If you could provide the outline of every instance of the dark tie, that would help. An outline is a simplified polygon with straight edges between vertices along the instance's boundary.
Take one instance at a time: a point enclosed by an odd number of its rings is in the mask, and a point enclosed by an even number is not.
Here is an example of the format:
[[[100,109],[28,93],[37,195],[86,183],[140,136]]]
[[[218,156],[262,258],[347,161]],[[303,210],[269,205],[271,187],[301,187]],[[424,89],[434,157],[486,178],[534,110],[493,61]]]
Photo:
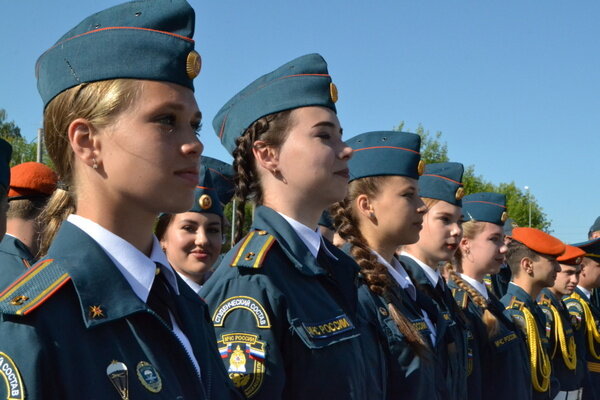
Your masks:
[[[181,326],[178,319],[177,309],[173,295],[170,290],[169,285],[160,266],[157,263],[156,275],[148,297],[147,304],[153,311],[157,313],[162,320],[172,329],[172,325],[170,316],[170,312],[174,316],[179,326]]]

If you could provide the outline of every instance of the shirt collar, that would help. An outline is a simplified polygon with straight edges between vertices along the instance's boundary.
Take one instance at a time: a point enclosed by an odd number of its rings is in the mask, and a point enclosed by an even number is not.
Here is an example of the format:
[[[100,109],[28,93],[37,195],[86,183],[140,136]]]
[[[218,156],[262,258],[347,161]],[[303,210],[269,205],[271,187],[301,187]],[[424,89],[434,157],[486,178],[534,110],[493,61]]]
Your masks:
[[[576,287],[580,289],[581,293],[582,291],[586,296],[588,301],[589,300],[591,299],[591,291],[590,291],[583,287],[579,286]]]
[[[385,266],[386,266],[389,272],[403,290],[407,291],[413,301],[416,300],[416,289],[414,285],[401,263],[394,257],[391,263],[387,262],[380,254],[373,250],[371,250],[373,254],[375,254],[379,262]]]
[[[175,272],[182,278],[182,279],[195,293],[199,294],[199,292],[202,287],[202,286],[183,274],[178,271]]]
[[[437,284],[441,277],[439,270],[436,271],[426,264],[421,261],[411,254],[404,251],[402,251],[401,255],[411,258],[413,260],[422,268],[434,288]]]
[[[323,240],[320,232],[318,229],[314,230],[303,224],[279,212],[276,212],[289,224],[309,250],[316,259]],[[324,245],[323,247],[327,255],[336,260],[338,258],[332,254],[327,248],[328,247]]]
[[[87,234],[98,243],[125,278],[138,298],[144,302],[146,302],[155,277],[156,263],[161,264],[161,269],[166,279],[172,287],[177,295],[179,292],[176,276],[165,255],[161,248],[157,238],[153,235],[153,243],[150,258],[144,254],[127,241],[94,222],[86,218],[72,214],[66,220],[76,226]]]
[[[460,273],[460,277],[464,280],[480,293],[486,300],[489,300],[489,295],[487,289],[487,288],[484,282],[480,282],[473,278],[464,274]]]

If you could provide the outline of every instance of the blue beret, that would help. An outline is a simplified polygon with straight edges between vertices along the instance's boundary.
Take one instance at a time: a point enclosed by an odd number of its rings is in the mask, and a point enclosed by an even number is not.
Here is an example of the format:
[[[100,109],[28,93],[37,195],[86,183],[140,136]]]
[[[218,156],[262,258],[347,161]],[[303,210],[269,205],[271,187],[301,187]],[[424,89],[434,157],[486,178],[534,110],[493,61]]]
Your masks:
[[[464,194],[462,179],[464,168],[461,163],[451,162],[428,164],[425,168],[424,173],[419,180],[419,193],[421,197],[436,199],[445,201],[459,207],[463,206],[461,200]]]
[[[595,259],[596,261],[600,261],[600,238],[596,238],[588,241],[572,244],[572,246],[577,247],[581,249],[587,253],[583,256]]]
[[[323,226],[331,230],[335,230],[332,219],[330,214],[326,209],[322,214],[318,222],[318,225]]]
[[[398,175],[418,179],[424,168],[424,164],[421,160],[420,151],[420,136],[412,133],[392,131],[377,131],[364,133],[351,138],[346,142],[354,150],[353,155],[348,164],[350,172],[350,181],[361,178],[372,176]]]
[[[599,216],[592,225],[589,230],[589,234],[596,231],[600,231],[600,216]]]
[[[185,0],[139,0],[118,5],[99,12],[88,17],[62,37],[38,59],[36,66],[36,75],[38,79],[38,88],[45,106],[58,94],[81,83],[123,78],[141,79],[171,82],[193,89],[193,79],[198,75],[201,64],[200,56],[194,50],[193,36],[195,23],[195,12]]]
[[[188,211],[192,212],[205,213],[211,213],[216,214],[222,217],[223,215],[223,209],[215,187],[214,186],[211,178],[211,174],[205,169],[203,174],[201,172],[199,183],[194,192],[194,202],[192,208]]]
[[[10,162],[12,154],[12,146],[8,142],[3,139],[0,139],[0,185],[4,187],[5,191],[8,192],[9,185],[10,181]]]
[[[503,194],[487,192],[466,195],[462,200],[462,210],[466,220],[471,220],[483,222],[489,222],[501,226],[507,221],[508,216],[506,212],[506,196]]]
[[[236,139],[241,136],[251,124],[264,116],[291,109],[310,106],[319,106],[326,107],[336,112],[337,90],[330,77],[325,60],[318,54],[309,54],[295,59],[254,81],[231,99],[219,110],[213,121],[214,130],[229,153],[232,154],[236,147]]]
[[[213,184],[217,191],[218,196],[222,204],[226,204],[229,203],[235,192],[234,177],[234,172],[233,167],[229,164],[219,160],[206,156],[201,156],[201,169],[200,173],[201,177],[205,168],[210,175]]]

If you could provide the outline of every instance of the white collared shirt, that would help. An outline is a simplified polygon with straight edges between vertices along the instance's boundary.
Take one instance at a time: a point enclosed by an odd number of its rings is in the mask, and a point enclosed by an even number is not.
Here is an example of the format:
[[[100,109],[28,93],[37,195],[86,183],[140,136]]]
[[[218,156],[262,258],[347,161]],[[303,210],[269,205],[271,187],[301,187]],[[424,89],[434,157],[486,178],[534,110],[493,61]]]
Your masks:
[[[384,259],[379,253],[371,249],[372,253],[375,254],[379,262],[385,266],[401,288],[407,292],[413,301],[416,301],[416,289],[410,277],[400,262],[394,257],[391,264]],[[424,309],[420,308],[424,321],[429,328],[431,341],[434,345],[436,342],[436,330],[434,325]]]
[[[178,295],[179,291],[175,274],[166,257],[156,237],[153,237],[153,245],[149,258],[130,243],[96,223],[78,215],[72,214],[68,216],[67,221],[78,227],[96,241],[126,279],[135,294],[142,302],[146,303],[155,277],[156,263],[162,264],[161,270],[172,289]],[[193,362],[197,372],[200,377],[200,367],[194,355],[190,342],[179,326],[171,313],[170,314],[174,333],[180,341]]]
[[[281,217],[285,219],[306,246],[315,259],[317,258],[318,252],[323,241],[322,236],[318,228],[314,230],[303,224],[279,212],[278,213]],[[325,245],[324,248],[326,254],[335,260],[339,259],[329,251]]]
[[[185,275],[179,272],[180,271],[175,271],[182,279],[195,293],[199,294],[199,292],[202,287],[203,286],[199,284],[194,281]]]
[[[415,261],[423,270],[434,288],[435,287],[440,280],[443,288],[444,284],[444,281],[439,270],[435,270],[411,254],[403,251],[402,250],[401,255],[409,257]]]
[[[489,296],[487,288],[485,284],[485,283],[477,281],[477,280],[471,277],[461,273],[460,272],[459,276],[474,288],[487,300],[489,300]]]
[[[591,291],[583,287],[579,286],[576,286],[586,295],[588,302],[591,298]]]

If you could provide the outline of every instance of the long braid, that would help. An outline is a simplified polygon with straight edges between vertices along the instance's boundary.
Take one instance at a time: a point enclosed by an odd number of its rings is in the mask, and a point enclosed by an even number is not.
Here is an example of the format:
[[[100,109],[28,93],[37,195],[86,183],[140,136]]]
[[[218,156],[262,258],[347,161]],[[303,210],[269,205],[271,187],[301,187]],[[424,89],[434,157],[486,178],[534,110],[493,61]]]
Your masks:
[[[293,110],[288,110],[277,113],[268,115],[259,119],[250,125],[242,135],[236,139],[236,147],[232,154],[234,158],[233,166],[235,173],[234,177],[235,189],[234,198],[237,204],[235,212],[236,214],[236,221],[234,242],[238,242],[244,235],[243,229],[245,220],[245,213],[246,201],[250,200],[256,204],[262,204],[263,196],[260,180],[260,176],[257,171],[255,159],[253,153],[253,148],[256,141],[260,140],[264,141],[267,146],[279,147],[285,140],[290,123],[290,117]]]
[[[490,338],[494,336],[498,333],[499,327],[497,318],[488,310],[489,303],[478,291],[464,281],[456,272],[452,263],[448,262],[445,266],[449,276],[457,285],[460,289],[464,290],[475,303],[479,307],[483,310],[482,320],[486,326],[487,333]]]
[[[411,348],[419,357],[428,358],[429,350],[421,334],[403,314],[396,308],[391,299],[391,288],[393,283],[386,267],[378,261],[376,256],[369,248],[359,229],[352,212],[351,202],[348,198],[333,205],[331,209],[331,214],[339,235],[351,245],[350,253],[360,267],[361,272],[370,291],[382,297],[385,301],[390,315],[400,331],[406,338]],[[366,180],[373,181],[378,178],[364,178],[358,181]],[[350,186],[357,186],[353,181]]]

